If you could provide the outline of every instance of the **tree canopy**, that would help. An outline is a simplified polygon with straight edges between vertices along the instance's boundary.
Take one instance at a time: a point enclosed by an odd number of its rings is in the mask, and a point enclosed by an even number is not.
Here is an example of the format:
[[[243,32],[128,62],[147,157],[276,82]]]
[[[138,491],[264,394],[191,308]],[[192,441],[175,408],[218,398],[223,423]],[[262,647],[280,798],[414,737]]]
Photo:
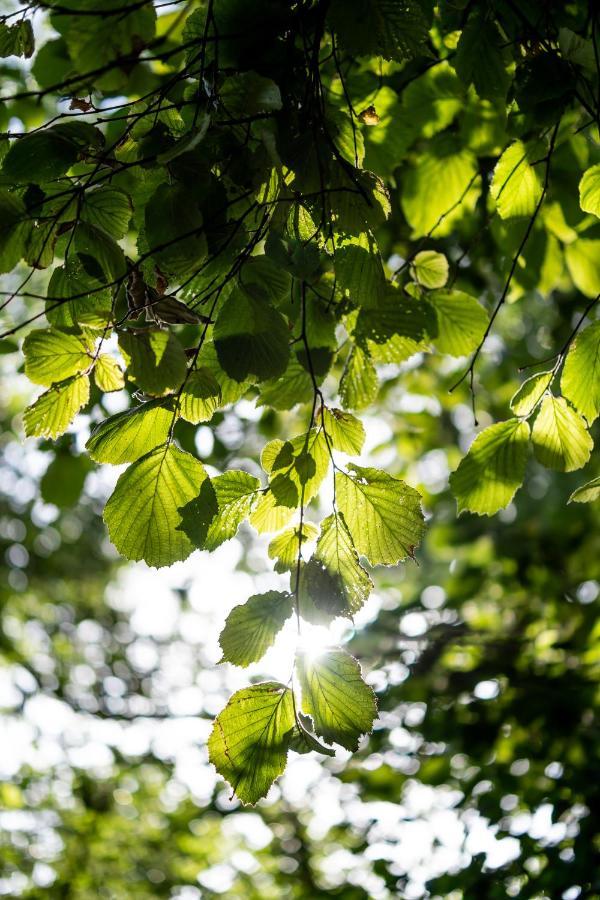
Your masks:
[[[588,4],[387,0],[195,0],[165,3],[146,0],[47,0],[8,10],[0,18],[3,83],[0,100],[0,271],[3,277],[0,349],[7,392],[5,427],[32,439],[50,461],[38,487],[43,501],[78,528],[78,563],[64,598],[70,551],[45,551],[35,518],[20,541],[5,527],[7,544],[22,546],[31,563],[31,583],[10,575],[3,649],[10,665],[22,666],[38,689],[80,705],[70,669],[78,664],[61,637],[64,623],[96,620],[107,635],[119,618],[101,599],[118,557],[161,569],[237,539],[249,569],[278,575],[228,612],[220,634],[221,661],[253,673],[220,710],[206,708],[208,758],[243,805],[265,798],[293,754],[320,753],[323,767],[368,802],[399,797],[410,776],[460,793],[460,816],[475,809],[502,832],[514,833],[514,819],[550,803],[563,828],[554,844],[521,832],[521,854],[500,880],[476,858],[429,883],[433,896],[558,897],[576,885],[585,896],[600,896],[593,760],[598,758],[598,473],[593,449],[600,406],[600,76],[597,10]],[[58,666],[50,684],[18,635],[28,619],[42,623]],[[291,622],[299,635],[282,681],[256,668]],[[117,665],[128,699],[146,690],[120,648],[107,647],[97,671]],[[302,833],[297,897],[326,894]],[[112,812],[82,773],[74,795],[110,833]],[[167,896],[188,877],[164,859],[162,887],[132,886],[132,896]],[[409,883],[384,853],[373,872],[392,897]],[[149,810],[158,803],[152,787],[168,777],[155,759],[136,781]],[[313,626],[325,626],[354,644],[314,652]],[[195,813],[183,803],[163,827],[186,835]],[[88,711],[110,717],[97,676]],[[270,896],[242,878],[231,896]],[[190,865],[211,865],[190,841]],[[370,888],[344,886],[341,896],[370,896]],[[17,511],[28,521],[33,495]],[[285,888],[271,872],[273,897]]]

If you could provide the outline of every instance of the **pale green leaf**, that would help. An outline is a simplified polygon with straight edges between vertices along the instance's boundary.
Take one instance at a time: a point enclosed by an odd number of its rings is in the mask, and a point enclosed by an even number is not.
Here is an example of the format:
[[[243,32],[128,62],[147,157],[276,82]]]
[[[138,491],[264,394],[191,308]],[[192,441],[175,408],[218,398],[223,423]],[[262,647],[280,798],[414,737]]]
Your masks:
[[[204,466],[194,457],[171,445],[160,447],[135,462],[121,475],[104,511],[104,517],[111,541],[122,555],[131,560],[145,560],[148,565],[156,567],[165,566],[187,558],[194,549],[194,545],[181,528],[181,509],[197,497],[202,483],[207,477]]]
[[[298,657],[298,675],[302,693],[302,710],[313,719],[315,733],[330,743],[336,743],[352,751],[357,750],[360,736],[371,732],[377,713],[376,698],[371,688],[363,681],[359,663],[343,649],[332,649],[318,655],[305,654]]]
[[[291,733],[294,726],[294,708],[291,690],[276,682],[263,682],[241,690],[235,693],[217,717],[208,742],[209,759],[218,771],[230,784],[237,797],[244,803],[253,804],[266,795],[273,782],[285,769]]]
[[[600,498],[600,475],[576,489],[571,495],[568,502],[574,502],[585,503],[594,501]]]
[[[300,525],[287,529],[272,539],[268,548],[268,556],[276,561],[274,568],[278,572],[292,571],[297,565],[300,548],[307,542],[314,540],[320,531],[313,523],[305,521],[300,529]]]
[[[551,371],[536,374],[527,379],[519,388],[510,401],[510,405],[513,412],[518,416],[528,416],[534,409],[539,402],[552,381],[555,374]]]
[[[224,542],[234,537],[242,521],[249,516],[258,496],[261,484],[257,478],[241,470],[231,470],[221,475],[217,476],[211,480],[217,501],[217,512],[210,524],[204,544],[205,549],[213,550]]]
[[[438,333],[433,339],[435,345],[440,352],[455,356],[462,356],[473,352],[481,343],[489,321],[487,312],[476,299],[461,291],[453,290],[437,290],[429,293],[427,298],[437,313]]]
[[[230,612],[219,638],[219,642],[223,653],[222,662],[228,662],[244,668],[262,658],[293,611],[293,598],[291,594],[277,591],[269,591],[265,593],[253,595],[244,604],[237,606]]]
[[[356,344],[348,357],[340,383],[340,398],[344,407],[355,409],[362,409],[370,405],[376,399],[378,388],[378,382],[376,370],[369,354]]]
[[[365,307],[375,307],[385,292],[385,277],[382,262],[377,245],[371,234],[364,232],[360,236],[346,240],[335,252],[335,266],[336,284],[340,289],[356,306]]]
[[[124,375],[122,369],[114,358],[107,354],[100,354],[96,361],[94,369],[94,377],[97,385],[100,390],[107,393],[117,391],[123,389],[125,385]]]
[[[252,383],[252,380],[239,382],[232,378],[230,378],[220,365],[213,341],[206,341],[203,346],[197,362],[199,367],[207,368],[214,376],[220,387],[221,393],[221,404],[223,406],[237,402],[246,392]]]
[[[589,425],[593,423],[600,412],[600,322],[594,322],[578,334],[572,344],[568,353],[563,370],[560,384],[562,393],[585,418]]]
[[[542,195],[543,186],[538,172],[539,168],[531,164],[538,161],[544,156],[544,147],[539,143],[527,146],[520,141],[516,141],[504,151],[495,168],[490,188],[490,192],[495,201],[500,218],[506,219],[533,215]]]
[[[60,435],[64,433],[80,409],[88,403],[90,390],[89,378],[85,373],[54,385],[25,410],[23,419],[26,437],[44,437],[56,439]]]
[[[343,515],[357,551],[362,554],[373,564],[394,565],[406,557],[413,557],[415,549],[424,534],[425,528],[419,493],[402,480],[374,468],[366,468],[352,463],[349,474],[336,472],[336,496],[338,507]]]
[[[428,151],[420,155],[415,166],[404,175],[401,203],[404,214],[412,229],[412,238],[428,235],[439,237],[449,233],[467,209],[472,207],[478,192],[475,186],[478,172],[476,158],[468,149],[461,147],[452,139],[443,134],[438,141],[430,143]]]
[[[412,276],[419,284],[426,288],[431,289],[442,288],[447,283],[449,270],[448,260],[445,255],[433,250],[424,250],[416,254],[410,265]]]
[[[269,490],[261,496],[254,507],[249,518],[250,524],[260,533],[267,533],[279,531],[287,525],[294,513],[295,507],[281,504],[277,496],[270,490]]]
[[[90,457],[100,463],[110,463],[116,465],[135,461],[166,441],[174,420],[174,414],[171,401],[153,400],[119,413],[100,423],[94,430],[86,445]]]
[[[509,504],[523,482],[529,450],[530,429],[528,423],[513,418],[488,427],[478,434],[456,471],[450,475],[450,485],[457,502],[458,512],[471,511],[480,515],[492,515]]]
[[[23,343],[23,352],[25,356],[25,374],[35,384],[49,386],[81,372],[91,365],[92,360],[89,354],[89,346],[81,336],[66,333],[53,329],[30,331]]]
[[[352,455],[359,455],[362,450],[366,436],[364,426],[360,420],[348,412],[335,408],[324,407],[322,411],[324,428],[331,445],[335,450]]]
[[[569,273],[576,287],[586,296],[592,298],[600,294],[600,240],[596,239],[579,238],[565,247],[565,259]]]
[[[180,404],[179,411],[182,418],[194,424],[209,421],[221,403],[221,390],[216,379],[209,369],[201,367],[192,372],[187,379],[180,397]]]
[[[581,416],[562,398],[546,395],[532,429],[532,439],[535,456],[546,467],[565,472],[574,471],[584,466],[589,459],[593,445],[593,441]]]
[[[591,213],[600,218],[600,163],[591,167],[584,172],[579,184],[579,196],[581,209],[586,212]]]

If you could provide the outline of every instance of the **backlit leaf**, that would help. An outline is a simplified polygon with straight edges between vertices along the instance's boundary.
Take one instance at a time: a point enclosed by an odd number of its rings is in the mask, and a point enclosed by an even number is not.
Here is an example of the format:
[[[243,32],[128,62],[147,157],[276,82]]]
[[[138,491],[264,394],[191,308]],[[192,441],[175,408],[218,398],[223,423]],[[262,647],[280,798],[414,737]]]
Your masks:
[[[253,595],[244,604],[237,606],[230,612],[219,638],[219,642],[223,653],[222,661],[245,667],[262,658],[293,611],[293,598],[291,594],[277,591],[269,591],[265,593]]]
[[[532,429],[532,440],[535,456],[541,463],[549,468],[567,472],[582,468],[589,459],[593,445],[593,441],[582,418],[564,399],[548,395],[544,399]]]
[[[291,690],[276,682],[263,682],[236,692],[216,718],[208,743],[209,759],[218,771],[230,784],[235,794],[243,803],[253,804],[266,795],[273,782],[285,769],[291,733],[294,723],[294,710]]]
[[[458,512],[469,511],[482,515],[492,515],[508,505],[523,482],[529,450],[530,429],[528,423],[515,418],[488,427],[478,434],[456,471],[450,477],[450,485],[457,502]]]

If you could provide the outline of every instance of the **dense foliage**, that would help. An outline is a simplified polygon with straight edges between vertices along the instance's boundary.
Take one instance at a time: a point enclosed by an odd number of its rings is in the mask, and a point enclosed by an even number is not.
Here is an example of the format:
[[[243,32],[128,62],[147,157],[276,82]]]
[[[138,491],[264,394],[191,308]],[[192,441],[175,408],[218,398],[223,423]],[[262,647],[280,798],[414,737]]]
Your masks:
[[[600,323],[594,318],[600,291],[600,162],[596,17],[587,4],[439,3],[385,0],[298,2],[222,0],[168,4],[85,0],[75,5],[38,2],[0,22],[0,52],[7,57],[2,104],[0,266],[8,274],[1,348],[43,392],[23,412],[23,431],[56,455],[41,486],[44,499],[61,507],[75,503],[93,463],[124,466],[103,512],[109,538],[122,556],[162,568],[250,531],[271,535],[267,556],[290,580],[232,609],[220,637],[223,660],[243,668],[260,661],[289,618],[315,625],[356,617],[373,591],[406,579],[415,601],[435,584],[448,602],[446,618],[425,602],[427,637],[413,651],[397,645],[397,611],[385,611],[355,642],[361,661],[392,670],[401,652],[404,677],[364,680],[357,660],[340,646],[315,656],[300,639],[285,683],[268,679],[239,689],[217,716],[208,743],[209,758],[244,803],[256,803],[285,769],[289,750],[333,756],[332,743],[354,752],[377,718],[376,688],[382,721],[411,703],[428,703],[421,739],[423,780],[453,783],[481,809],[488,779],[495,793],[484,813],[500,824],[529,751],[538,762],[523,802],[532,810],[545,800],[555,763],[569,774],[557,808],[579,822],[588,763],[599,743],[591,733],[597,678],[593,606],[565,607],[565,599],[598,576],[595,510],[582,505],[600,496],[591,429],[600,411]],[[535,866],[517,887],[528,897],[592,883],[595,823],[579,848]],[[369,746],[386,761],[373,769],[348,766],[342,776],[373,798],[394,792],[393,732],[377,729]],[[423,474],[435,453],[443,454],[460,519]],[[500,693],[488,721],[480,703],[464,702],[483,681]],[[470,515],[511,517],[524,480],[527,490],[509,534]],[[248,401],[243,441],[226,441],[223,426]],[[374,412],[389,426],[393,455],[376,446]],[[74,439],[81,411],[94,425],[83,456]],[[470,889],[464,872],[433,890]],[[417,557],[421,569],[370,571]],[[418,549],[426,531],[421,494],[433,518],[425,550]],[[589,475],[548,479],[547,470],[572,473],[589,464]],[[198,439],[209,422],[213,439],[207,453]],[[465,437],[479,418],[484,426],[469,447]],[[391,891],[399,889],[393,866],[383,876]],[[568,759],[563,748],[565,721],[570,721]],[[473,883],[487,876],[473,864]],[[358,462],[368,437],[369,458]]]

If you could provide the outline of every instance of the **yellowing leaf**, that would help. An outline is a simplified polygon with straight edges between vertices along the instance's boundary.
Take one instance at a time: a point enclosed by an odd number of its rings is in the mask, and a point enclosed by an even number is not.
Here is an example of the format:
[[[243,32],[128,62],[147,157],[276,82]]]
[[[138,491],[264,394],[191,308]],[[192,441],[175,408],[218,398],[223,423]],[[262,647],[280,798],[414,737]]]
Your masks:
[[[532,430],[532,439],[535,456],[541,463],[549,468],[567,472],[582,468],[589,459],[593,445],[593,441],[582,418],[564,399],[548,395],[544,400]]]

